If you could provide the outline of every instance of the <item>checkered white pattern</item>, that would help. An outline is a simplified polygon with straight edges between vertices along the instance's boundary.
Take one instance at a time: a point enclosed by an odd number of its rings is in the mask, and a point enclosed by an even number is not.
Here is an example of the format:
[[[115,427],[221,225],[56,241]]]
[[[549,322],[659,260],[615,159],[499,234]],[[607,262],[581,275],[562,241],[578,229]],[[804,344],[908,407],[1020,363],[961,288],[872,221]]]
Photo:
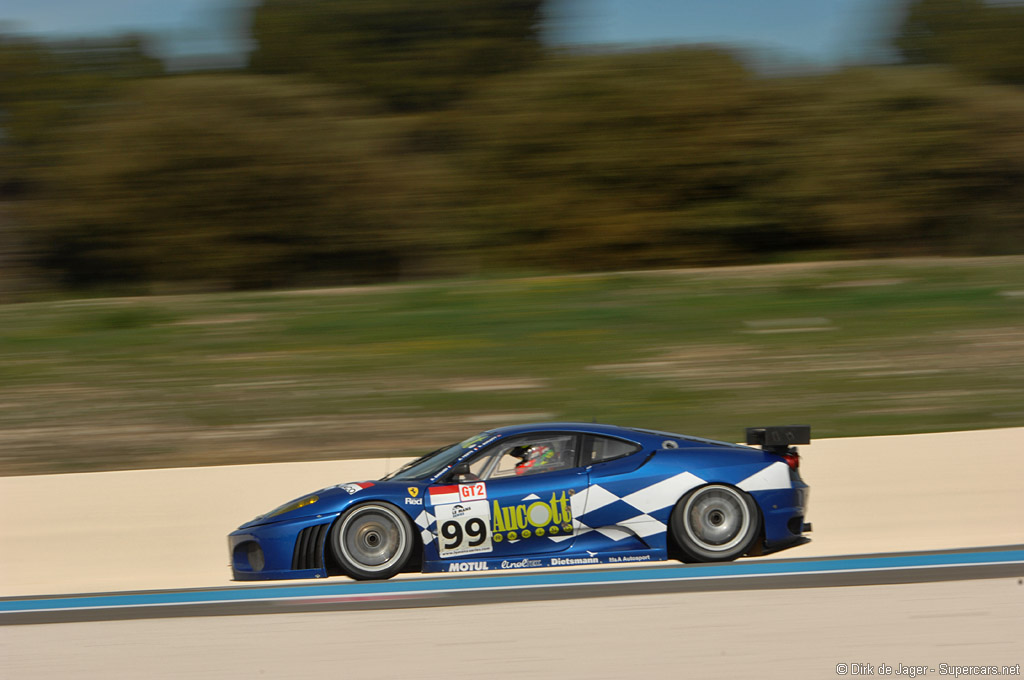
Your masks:
[[[615,542],[634,536],[646,538],[666,531],[667,525],[649,514],[673,506],[681,496],[691,489],[704,484],[704,480],[688,472],[684,472],[621,496],[598,484],[592,485],[572,498],[572,506],[576,536],[595,531]]]
[[[599,484],[593,485],[572,497],[575,535],[596,531],[615,542],[634,536],[644,539],[667,531],[668,510],[675,505],[680,498],[692,489],[705,484],[705,480],[689,472],[683,472],[622,496]],[[747,492],[772,489],[791,488],[791,481],[787,464],[778,461],[738,482],[737,486]],[[566,541],[570,536],[549,537],[555,541]],[[651,516],[658,513],[664,520]]]
[[[789,468],[787,464],[782,462],[776,462],[740,482],[737,486],[747,492],[792,487]]]
[[[421,536],[425,545],[430,543],[433,539],[433,534],[429,529],[436,519],[433,515],[425,510],[422,510],[413,522],[421,529]]]

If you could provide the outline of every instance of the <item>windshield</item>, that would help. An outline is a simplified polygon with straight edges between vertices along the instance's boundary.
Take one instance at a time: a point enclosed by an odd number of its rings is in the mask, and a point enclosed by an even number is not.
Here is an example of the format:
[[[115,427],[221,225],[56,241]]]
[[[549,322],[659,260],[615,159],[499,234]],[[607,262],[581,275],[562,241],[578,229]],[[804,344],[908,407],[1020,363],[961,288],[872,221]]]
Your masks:
[[[465,454],[496,438],[491,432],[483,432],[462,442],[440,448],[406,464],[396,471],[386,476],[381,480],[418,480],[432,477],[461,458]]]

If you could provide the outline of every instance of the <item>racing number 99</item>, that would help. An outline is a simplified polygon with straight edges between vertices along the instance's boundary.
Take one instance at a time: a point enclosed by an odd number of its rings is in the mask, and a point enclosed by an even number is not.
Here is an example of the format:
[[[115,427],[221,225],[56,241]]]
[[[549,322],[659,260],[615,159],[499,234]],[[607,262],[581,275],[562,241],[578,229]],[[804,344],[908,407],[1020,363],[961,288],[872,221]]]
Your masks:
[[[467,547],[474,547],[479,546],[484,543],[487,537],[487,528],[485,522],[480,518],[471,518],[466,522],[464,527],[459,522],[452,520],[442,523],[440,530],[442,537],[451,541],[443,546],[444,550],[453,550],[459,548],[468,537]]]

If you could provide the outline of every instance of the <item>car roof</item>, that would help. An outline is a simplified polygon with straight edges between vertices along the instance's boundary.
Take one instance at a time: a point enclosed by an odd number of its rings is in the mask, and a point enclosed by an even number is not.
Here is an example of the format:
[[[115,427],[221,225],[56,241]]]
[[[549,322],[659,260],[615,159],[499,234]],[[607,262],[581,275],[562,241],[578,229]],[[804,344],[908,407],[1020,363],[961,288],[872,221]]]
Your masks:
[[[738,444],[663,431],[596,423],[568,422],[540,422],[495,428],[488,431],[503,436],[512,436],[534,432],[557,431],[570,431],[591,434],[604,435],[623,438],[645,444],[660,447],[660,443],[667,439],[675,440],[679,447],[698,446],[720,446],[732,448],[748,448]]]

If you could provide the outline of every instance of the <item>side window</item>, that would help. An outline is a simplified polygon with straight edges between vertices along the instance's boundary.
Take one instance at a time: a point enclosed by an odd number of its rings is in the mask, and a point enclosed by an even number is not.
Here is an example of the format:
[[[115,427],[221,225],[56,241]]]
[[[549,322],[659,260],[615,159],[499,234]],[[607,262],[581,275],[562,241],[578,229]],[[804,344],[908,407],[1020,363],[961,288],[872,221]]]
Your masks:
[[[478,456],[470,462],[470,480],[474,481],[483,479],[486,472],[493,461],[493,456],[492,452],[486,452]]]
[[[512,439],[497,444],[487,456],[489,463],[481,467],[481,478],[492,479],[538,474],[575,467],[577,457],[576,444],[577,436],[572,434],[536,434]]]
[[[632,442],[599,436],[586,437],[585,452],[590,463],[598,463],[622,457],[640,450],[640,446]]]

